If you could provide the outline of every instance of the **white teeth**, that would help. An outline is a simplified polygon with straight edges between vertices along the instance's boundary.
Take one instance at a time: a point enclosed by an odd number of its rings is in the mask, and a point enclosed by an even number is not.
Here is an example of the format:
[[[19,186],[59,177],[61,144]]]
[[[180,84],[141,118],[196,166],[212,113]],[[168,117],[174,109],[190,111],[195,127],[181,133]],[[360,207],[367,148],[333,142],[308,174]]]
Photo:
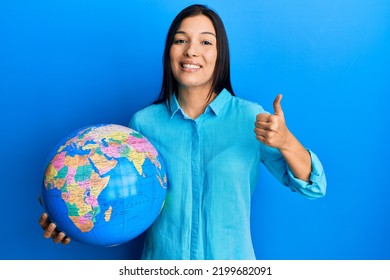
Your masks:
[[[201,67],[199,65],[187,64],[182,64],[183,69],[184,68],[193,69],[198,69]]]

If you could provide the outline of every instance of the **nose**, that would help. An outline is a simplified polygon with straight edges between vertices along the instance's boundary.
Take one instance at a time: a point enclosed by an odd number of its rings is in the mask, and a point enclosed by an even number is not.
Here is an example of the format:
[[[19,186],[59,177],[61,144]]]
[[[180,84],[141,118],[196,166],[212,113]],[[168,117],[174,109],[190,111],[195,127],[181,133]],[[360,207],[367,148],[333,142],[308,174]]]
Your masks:
[[[189,43],[186,48],[184,54],[187,57],[197,57],[198,55],[198,50],[196,48],[193,43]]]

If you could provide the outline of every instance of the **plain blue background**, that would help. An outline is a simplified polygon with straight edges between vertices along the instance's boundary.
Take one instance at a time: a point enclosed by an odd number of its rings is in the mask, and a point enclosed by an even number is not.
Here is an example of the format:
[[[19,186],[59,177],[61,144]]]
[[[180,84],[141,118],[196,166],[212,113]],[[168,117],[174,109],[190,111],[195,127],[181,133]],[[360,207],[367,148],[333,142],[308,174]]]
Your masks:
[[[385,0],[295,1],[219,1],[205,2],[220,14],[227,30],[231,49],[232,83],[237,95],[260,103],[265,109],[272,111],[272,102],[278,93],[284,93],[282,103],[288,126],[304,145],[314,150],[323,163],[328,179],[327,197],[317,200],[307,200],[283,187],[260,165],[261,176],[253,197],[252,234],[258,259],[390,259],[389,150],[390,123],[387,110],[390,91],[390,2]],[[1,207],[2,219],[0,235],[1,244],[0,259],[135,259],[140,256],[143,236],[116,248],[99,248],[73,242],[68,246],[60,246],[43,238],[38,219],[42,210],[37,200],[46,157],[57,142],[69,133],[83,126],[100,123],[114,123],[127,125],[133,113],[152,102],[158,95],[161,81],[163,45],[168,27],[176,14],[194,1],[161,1],[139,0],[132,1],[74,0],[44,1],[1,0],[0,5],[0,145]]]

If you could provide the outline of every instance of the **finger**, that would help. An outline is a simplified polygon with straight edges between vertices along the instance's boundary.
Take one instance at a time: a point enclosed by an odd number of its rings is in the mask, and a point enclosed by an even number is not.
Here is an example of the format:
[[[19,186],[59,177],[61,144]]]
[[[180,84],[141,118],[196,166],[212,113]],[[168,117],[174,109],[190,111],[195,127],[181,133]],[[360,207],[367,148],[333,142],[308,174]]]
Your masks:
[[[260,141],[264,142],[269,136],[269,131],[264,129],[255,128],[255,131],[256,139],[257,137]]]
[[[278,122],[272,119],[269,119],[271,120],[267,122],[261,121],[256,121],[255,123],[255,127],[267,130],[277,130],[278,126]],[[277,116],[272,116],[275,117]]]
[[[40,216],[39,223],[40,224],[42,228],[46,229],[48,225],[48,220],[47,222],[48,216],[46,213],[44,213]]]
[[[66,237],[62,240],[62,244],[66,245],[70,243],[71,239],[69,237]]]
[[[44,232],[44,237],[47,238],[52,238],[53,236],[54,233],[55,235],[56,225],[54,223],[50,223]]]
[[[255,123],[255,127],[264,128],[268,129],[273,130],[277,129],[278,125],[278,121],[279,122],[276,118],[278,117],[274,115],[270,115],[273,117],[266,121],[256,121]]]
[[[283,114],[282,108],[281,105],[282,94],[278,94],[274,101],[273,105],[274,109],[274,115],[278,115]]]
[[[265,136],[260,135],[256,135],[256,139],[262,143],[267,145],[267,140]]]
[[[64,232],[59,232],[57,236],[53,236],[53,239],[54,243],[59,244],[57,243],[62,243],[64,245],[70,244],[71,240],[68,236],[66,236]]]
[[[256,116],[256,121],[262,121],[266,122],[269,121],[269,120],[272,115],[268,113],[261,113]]]
[[[268,130],[264,128],[259,127],[255,127],[254,132],[258,135],[265,135]]]
[[[60,243],[64,242],[63,241],[66,237],[64,233],[63,232],[59,232],[58,234],[53,236],[53,240],[56,244]]]
[[[276,132],[269,129],[255,128],[255,132],[257,136],[258,135],[268,139],[272,139],[275,136]]]
[[[255,128],[259,129],[268,130],[269,130],[272,124],[267,122],[255,122]]]
[[[273,138],[274,133],[269,131],[267,131],[260,133],[256,133],[256,139],[266,145],[269,146],[273,147],[274,137]]]

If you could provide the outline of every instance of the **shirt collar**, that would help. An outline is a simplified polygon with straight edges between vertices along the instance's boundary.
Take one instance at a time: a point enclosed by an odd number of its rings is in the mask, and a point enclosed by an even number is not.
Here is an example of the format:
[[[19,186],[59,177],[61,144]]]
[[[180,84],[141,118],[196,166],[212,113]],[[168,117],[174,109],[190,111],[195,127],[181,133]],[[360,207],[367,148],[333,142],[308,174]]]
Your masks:
[[[224,106],[232,97],[231,93],[225,89],[223,89],[217,96],[208,106],[214,113],[217,117]],[[179,110],[184,116],[184,113],[178,102],[175,94],[172,94],[169,103],[167,105],[169,106],[171,115],[171,119]],[[204,111],[207,111],[207,107],[206,110]]]
[[[167,101],[167,106],[170,107],[171,119],[178,111],[182,111],[182,110],[177,100],[175,93],[173,93],[170,98],[168,103],[168,99]]]
[[[217,96],[209,105],[209,106],[216,115],[218,116],[220,112],[224,106],[232,97],[231,93],[225,89],[223,89]]]

